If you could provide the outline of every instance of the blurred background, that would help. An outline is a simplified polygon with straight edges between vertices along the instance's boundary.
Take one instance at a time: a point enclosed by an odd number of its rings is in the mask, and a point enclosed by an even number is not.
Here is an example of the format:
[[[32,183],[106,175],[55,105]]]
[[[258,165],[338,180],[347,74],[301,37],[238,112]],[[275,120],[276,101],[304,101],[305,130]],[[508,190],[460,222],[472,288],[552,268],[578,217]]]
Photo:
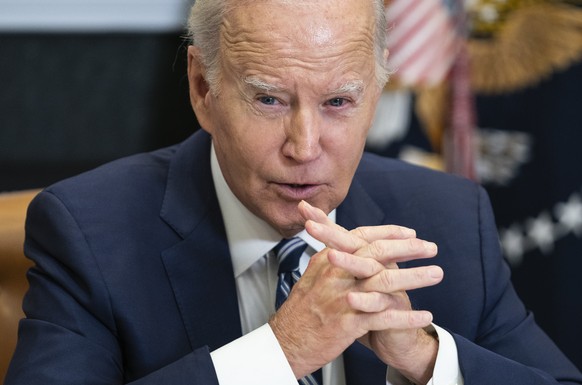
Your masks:
[[[0,0],[0,191],[40,187],[119,157],[173,143],[189,135],[197,126],[189,104],[187,80],[185,76],[185,47],[182,37],[190,3],[183,0]]]
[[[370,151],[465,176],[484,185],[491,197],[500,233],[500,242],[512,267],[514,286],[538,322],[574,362],[582,370],[582,187],[582,0],[394,0],[386,2],[390,28],[391,65],[395,72],[384,93],[367,143]],[[189,103],[183,26],[192,0],[0,0],[0,192],[39,188],[119,157],[176,143],[198,129]]]

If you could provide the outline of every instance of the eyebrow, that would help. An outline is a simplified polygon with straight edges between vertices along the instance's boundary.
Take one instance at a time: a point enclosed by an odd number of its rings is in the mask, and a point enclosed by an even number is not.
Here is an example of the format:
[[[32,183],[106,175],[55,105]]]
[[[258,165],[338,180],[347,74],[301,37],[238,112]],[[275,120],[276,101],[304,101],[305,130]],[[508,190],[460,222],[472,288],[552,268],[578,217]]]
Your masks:
[[[257,89],[261,90],[265,92],[279,92],[283,90],[282,88],[273,84],[268,83],[259,78],[255,76],[248,76],[243,78],[243,81],[247,84]]]
[[[355,93],[361,93],[364,89],[364,82],[361,80],[351,80],[353,81],[348,81],[329,93],[330,94]]]
[[[274,84],[268,83],[261,79],[255,76],[248,76],[243,78],[243,81],[254,88],[261,90],[265,92],[282,92],[283,88]],[[347,93],[361,93],[364,89],[364,82],[361,80],[352,80],[346,82],[335,89],[328,92],[329,95],[333,95]]]

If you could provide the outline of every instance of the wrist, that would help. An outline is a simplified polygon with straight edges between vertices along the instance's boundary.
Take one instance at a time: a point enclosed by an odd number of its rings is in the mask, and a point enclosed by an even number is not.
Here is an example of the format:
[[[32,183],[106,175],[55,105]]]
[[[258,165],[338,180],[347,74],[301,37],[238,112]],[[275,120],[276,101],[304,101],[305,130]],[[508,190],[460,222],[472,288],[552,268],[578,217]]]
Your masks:
[[[392,367],[414,384],[427,384],[433,376],[439,345],[438,336],[434,333],[429,333],[423,329],[418,329],[417,334],[417,340],[413,348],[406,353],[401,355],[399,359],[390,364]]]
[[[275,336],[284,355],[296,378],[300,378],[310,373],[316,369],[303,359],[302,349],[304,349],[298,341],[296,333],[293,333],[285,323],[285,316],[279,318],[277,313],[273,316],[272,316],[268,323]],[[279,312],[284,311],[284,306],[282,306]]]

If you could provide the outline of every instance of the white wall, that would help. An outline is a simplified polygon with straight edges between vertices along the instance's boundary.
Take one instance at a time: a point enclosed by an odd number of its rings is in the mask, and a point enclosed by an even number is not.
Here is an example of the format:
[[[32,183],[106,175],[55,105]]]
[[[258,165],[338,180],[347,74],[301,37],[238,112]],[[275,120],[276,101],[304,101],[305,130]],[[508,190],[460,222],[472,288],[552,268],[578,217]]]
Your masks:
[[[85,32],[109,32],[114,31],[143,32],[152,31],[156,32],[181,30],[184,26],[191,0],[0,0],[0,32],[72,32],[76,31]]]

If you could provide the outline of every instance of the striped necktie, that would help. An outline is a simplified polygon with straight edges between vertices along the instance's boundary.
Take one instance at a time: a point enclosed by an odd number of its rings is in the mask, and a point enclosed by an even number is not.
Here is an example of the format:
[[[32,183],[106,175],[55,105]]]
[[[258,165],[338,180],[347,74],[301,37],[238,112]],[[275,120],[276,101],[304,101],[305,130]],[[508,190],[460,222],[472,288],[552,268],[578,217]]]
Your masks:
[[[299,262],[301,257],[307,246],[305,242],[298,237],[285,239],[275,246],[274,251],[279,265],[278,272],[278,281],[275,306],[277,310],[287,298],[293,286],[300,278]],[[319,385],[323,384],[321,370],[317,371],[298,380],[298,383],[302,385]]]

